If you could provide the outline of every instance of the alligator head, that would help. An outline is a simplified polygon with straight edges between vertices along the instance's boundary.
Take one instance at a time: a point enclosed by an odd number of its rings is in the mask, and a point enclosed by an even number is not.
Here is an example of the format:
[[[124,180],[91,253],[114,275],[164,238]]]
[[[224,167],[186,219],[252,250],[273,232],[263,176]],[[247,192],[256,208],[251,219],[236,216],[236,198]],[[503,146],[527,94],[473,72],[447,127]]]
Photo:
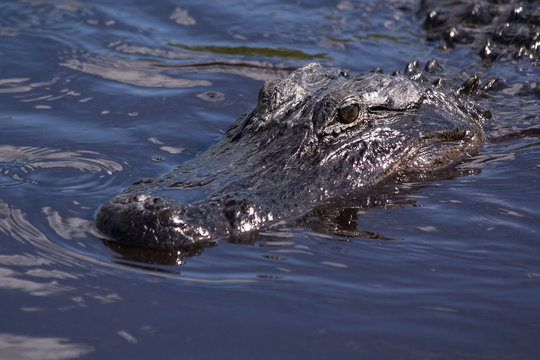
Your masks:
[[[450,168],[468,158],[483,141],[481,126],[483,117],[473,104],[428,74],[416,69],[417,62],[407,66],[408,76],[375,72],[353,76],[336,69],[326,69],[318,64],[309,64],[293,72],[285,79],[268,81],[260,91],[257,105],[252,111],[241,116],[214,146],[162,178],[139,181],[102,206],[96,215],[96,227],[110,240],[120,244],[153,248],[186,247],[210,244],[220,238],[242,238],[280,219],[303,214],[316,205],[329,200],[368,190],[386,180],[404,174],[413,174],[419,178]],[[467,92],[471,86],[467,84],[457,92]],[[437,68],[432,61],[427,70]]]

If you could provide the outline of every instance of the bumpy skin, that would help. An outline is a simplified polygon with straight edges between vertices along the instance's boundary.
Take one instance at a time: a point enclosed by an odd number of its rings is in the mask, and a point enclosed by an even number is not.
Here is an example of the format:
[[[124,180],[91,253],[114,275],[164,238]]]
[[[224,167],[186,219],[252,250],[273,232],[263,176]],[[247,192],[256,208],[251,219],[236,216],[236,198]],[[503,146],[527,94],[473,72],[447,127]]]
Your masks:
[[[424,25],[429,39],[444,39],[445,45],[452,47],[458,44],[468,44],[477,49],[482,58],[489,63],[500,59],[519,58],[523,57],[530,58],[535,64],[540,56],[540,1],[536,0],[521,1],[515,0],[421,0],[421,15],[424,19]]]
[[[249,237],[254,231],[280,219],[303,214],[317,204],[365,190],[398,173],[415,173],[419,178],[455,165],[469,156],[483,141],[481,124],[484,119],[472,104],[445,86],[429,73],[438,70],[437,62],[430,62],[424,71],[419,71],[417,62],[411,62],[403,75],[388,75],[376,72],[353,76],[336,69],[326,69],[318,64],[310,64],[293,72],[285,79],[268,81],[260,91],[257,105],[252,111],[241,116],[215,145],[189,162],[159,179],[141,180],[102,206],[95,219],[99,230],[113,241],[122,244],[154,248],[182,248],[210,244],[220,237],[237,238]],[[471,92],[477,83],[471,80],[457,91],[463,94]]]

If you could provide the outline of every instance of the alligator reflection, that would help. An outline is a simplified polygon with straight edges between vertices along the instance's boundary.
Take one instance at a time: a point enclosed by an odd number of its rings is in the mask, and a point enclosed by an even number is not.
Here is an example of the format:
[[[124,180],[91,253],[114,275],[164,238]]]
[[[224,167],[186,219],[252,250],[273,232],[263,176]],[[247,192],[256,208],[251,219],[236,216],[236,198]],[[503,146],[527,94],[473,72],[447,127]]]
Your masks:
[[[495,160],[480,155],[476,155],[455,168],[448,168],[428,174],[422,173],[401,173],[388,179],[382,184],[318,205],[304,215],[273,225],[262,234],[256,231],[238,234],[225,238],[219,239],[230,243],[248,245],[253,245],[258,242],[283,242],[281,229],[287,231],[291,226],[308,228],[318,234],[330,235],[332,241],[342,241],[346,242],[368,240],[393,241],[400,241],[406,239],[401,237],[391,237],[369,229],[369,224],[362,222],[362,214],[377,209],[402,209],[420,207],[414,195],[423,189],[432,186],[431,182],[470,176],[476,176],[480,174],[486,163]],[[159,249],[122,245],[115,242],[103,239],[103,243],[117,255],[113,262],[141,269],[169,273],[177,273],[177,270],[162,266],[180,266],[185,264],[187,258],[201,255],[205,248],[216,246],[216,244]]]
[[[358,212],[362,210],[356,208],[345,208],[347,209],[333,210],[315,211],[315,217],[308,218],[303,224],[316,232],[339,236],[346,241],[350,241],[351,238],[360,238],[378,240],[402,240],[398,238],[387,237],[379,233],[371,231],[358,229],[356,222],[358,219]]]
[[[418,207],[416,200],[408,195],[426,186],[425,184],[388,184],[371,193],[357,194],[353,197],[338,199],[319,206],[303,216],[281,224],[277,224],[269,231],[265,231],[264,236],[256,232],[252,232],[233,237],[221,239],[230,243],[252,245],[259,241],[284,241],[279,232],[281,226],[287,228],[292,224],[296,227],[306,227],[316,233],[330,235],[333,241],[376,240],[403,240],[399,238],[395,238],[386,236],[377,232],[359,228],[367,224],[362,224],[361,217],[362,212],[378,209],[396,209]],[[171,269],[157,267],[154,265],[177,266],[183,265],[187,258],[201,255],[206,246],[169,249],[154,249],[121,245],[111,241],[103,240],[104,244],[118,255],[114,261],[121,264],[147,270],[170,272]],[[274,230],[276,235],[271,235]]]
[[[185,264],[185,258],[195,256],[201,255],[203,250],[208,247],[193,247],[181,249],[149,249],[137,247],[125,246],[106,240],[102,240],[104,244],[117,254],[119,255],[111,261],[124,265],[126,265],[141,269],[162,272],[175,272],[168,269],[163,269],[153,266],[147,266],[150,265],[174,265],[179,266]]]

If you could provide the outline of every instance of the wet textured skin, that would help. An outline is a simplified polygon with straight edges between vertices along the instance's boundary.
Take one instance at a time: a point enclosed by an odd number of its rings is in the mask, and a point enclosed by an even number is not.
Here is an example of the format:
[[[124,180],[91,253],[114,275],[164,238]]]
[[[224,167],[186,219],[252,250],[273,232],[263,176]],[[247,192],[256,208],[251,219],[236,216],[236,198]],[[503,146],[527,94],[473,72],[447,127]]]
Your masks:
[[[315,206],[332,200],[368,191],[380,183],[411,174],[420,179],[439,173],[467,159],[483,141],[481,125],[485,119],[472,103],[464,97],[478,85],[472,78],[456,91],[448,88],[433,73],[438,70],[438,64],[433,60],[426,67],[427,72],[419,70],[417,62],[411,62],[403,75],[391,75],[375,72],[353,76],[336,69],[326,69],[318,64],[310,64],[293,72],[285,79],[267,81],[260,92],[257,105],[252,111],[241,116],[213,147],[161,178],[140,180],[102,206],[96,216],[96,227],[110,240],[118,244],[151,248],[185,248],[209,245],[220,238],[237,239],[249,238],[255,231],[283,219],[304,214]]]
[[[424,20],[424,27],[428,38],[433,40],[442,38],[444,42],[443,47],[452,47],[459,44],[468,44],[477,50],[481,57],[488,63],[501,59],[522,58],[530,58],[535,64],[538,60],[540,55],[540,0],[521,1],[515,0],[421,0],[421,16]]]

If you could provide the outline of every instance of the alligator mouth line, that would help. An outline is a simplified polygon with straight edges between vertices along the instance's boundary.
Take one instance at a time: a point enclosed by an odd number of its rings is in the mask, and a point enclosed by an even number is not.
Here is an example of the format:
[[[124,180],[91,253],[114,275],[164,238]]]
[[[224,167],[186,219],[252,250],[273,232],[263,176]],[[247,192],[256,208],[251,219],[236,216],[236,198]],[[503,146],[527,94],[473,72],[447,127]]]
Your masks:
[[[445,130],[436,132],[423,136],[414,142],[400,159],[389,168],[386,173],[387,175],[401,171],[405,172],[414,173],[429,172],[441,170],[451,167],[456,164],[473,155],[473,151],[477,145],[484,141],[483,135],[480,133],[469,134],[466,129],[457,128],[453,130]]]

